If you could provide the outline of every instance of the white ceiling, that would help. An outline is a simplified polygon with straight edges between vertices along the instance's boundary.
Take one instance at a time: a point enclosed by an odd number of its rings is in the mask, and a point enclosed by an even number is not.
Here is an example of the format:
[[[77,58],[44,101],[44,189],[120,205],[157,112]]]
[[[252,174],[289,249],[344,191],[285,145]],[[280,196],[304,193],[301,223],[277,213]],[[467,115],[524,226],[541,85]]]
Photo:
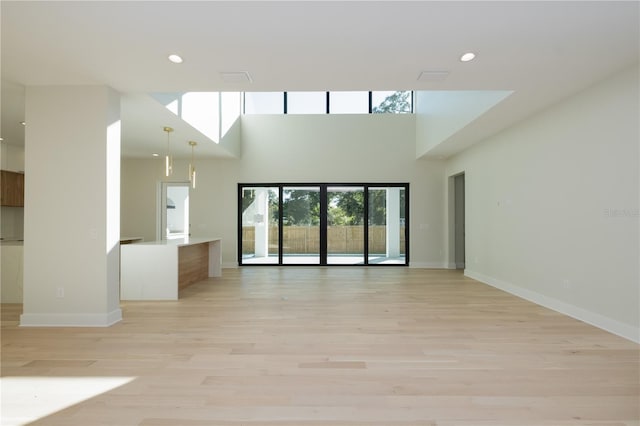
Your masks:
[[[515,92],[507,99],[447,139],[432,154],[448,156],[517,121],[634,63],[639,59],[639,1],[551,1],[547,2],[423,1],[322,1],[252,2],[188,1],[69,1],[6,1],[1,2],[2,135],[6,143],[20,143],[24,131],[18,123],[24,115],[23,85],[109,85],[123,94],[122,126],[123,155],[150,156],[142,142],[163,139],[162,126],[167,125],[167,112],[150,106],[143,95],[150,92],[326,90],[506,90]],[[220,72],[249,71],[252,83],[230,83],[222,80]],[[422,70],[450,70],[445,81],[417,81]],[[176,130],[175,138],[187,140],[202,136],[186,126]],[[467,51],[477,52],[477,60],[462,64],[458,56]],[[169,53],[181,54],[185,62],[179,66],[166,61]],[[222,151],[203,150],[199,154],[224,155]]]

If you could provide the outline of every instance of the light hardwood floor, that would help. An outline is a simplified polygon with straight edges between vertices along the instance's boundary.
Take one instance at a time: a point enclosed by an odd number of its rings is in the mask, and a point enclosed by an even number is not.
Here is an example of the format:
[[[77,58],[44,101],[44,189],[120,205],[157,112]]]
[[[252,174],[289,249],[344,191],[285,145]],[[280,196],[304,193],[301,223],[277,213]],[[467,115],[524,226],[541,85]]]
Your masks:
[[[346,426],[631,425],[639,425],[639,345],[464,277],[456,271],[397,268],[281,268],[255,267],[223,270],[223,277],[198,282],[182,291],[178,302],[123,302],[124,321],[108,328],[18,328],[20,305],[2,305],[2,397],[4,424],[19,424],[21,410],[37,420],[32,425],[267,426]]]

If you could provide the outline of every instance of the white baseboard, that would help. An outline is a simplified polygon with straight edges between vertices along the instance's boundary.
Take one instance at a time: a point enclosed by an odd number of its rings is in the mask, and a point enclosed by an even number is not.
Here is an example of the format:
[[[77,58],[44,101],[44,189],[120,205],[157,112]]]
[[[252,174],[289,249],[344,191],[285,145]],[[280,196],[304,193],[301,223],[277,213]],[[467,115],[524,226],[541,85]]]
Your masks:
[[[433,269],[446,269],[448,268],[447,263],[443,262],[410,262],[409,267],[412,268]]]
[[[237,262],[223,262],[222,264],[222,268],[225,269],[237,269],[238,267],[238,266]]]
[[[499,280],[465,268],[464,275],[468,277],[504,291],[529,301],[599,328],[639,344],[640,342],[640,327],[634,327],[602,315],[561,301],[515,285],[510,283]]]
[[[107,314],[58,314],[54,313],[48,314],[22,314],[20,318],[20,326],[35,327],[108,327],[122,320],[122,312],[119,308]]]

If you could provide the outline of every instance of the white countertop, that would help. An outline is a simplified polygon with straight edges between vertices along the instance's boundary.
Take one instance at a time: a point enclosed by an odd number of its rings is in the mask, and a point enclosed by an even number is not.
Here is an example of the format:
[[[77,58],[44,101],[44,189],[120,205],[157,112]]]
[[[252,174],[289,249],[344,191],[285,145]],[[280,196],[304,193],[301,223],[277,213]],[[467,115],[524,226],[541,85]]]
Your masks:
[[[187,237],[183,238],[156,241],[136,242],[129,245],[132,246],[150,245],[157,246],[178,246],[176,247],[184,246],[193,245],[210,242],[219,241],[222,239],[218,237]]]

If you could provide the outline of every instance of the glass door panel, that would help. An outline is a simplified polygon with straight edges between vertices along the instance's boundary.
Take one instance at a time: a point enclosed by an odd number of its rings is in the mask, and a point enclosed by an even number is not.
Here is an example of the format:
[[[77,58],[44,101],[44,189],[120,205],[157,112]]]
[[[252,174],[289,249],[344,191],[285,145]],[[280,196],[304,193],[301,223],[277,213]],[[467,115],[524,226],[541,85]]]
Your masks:
[[[299,187],[285,186],[283,190],[282,209],[282,245],[282,264],[320,264],[320,186]]]
[[[364,186],[328,186],[327,191],[327,264],[344,264],[351,265],[364,264]]]
[[[367,190],[369,195],[368,260],[368,264],[406,264],[405,226],[406,220],[405,195],[405,187],[371,187]]]
[[[368,263],[373,264],[380,263],[386,256],[386,188],[370,188],[368,190]]]
[[[278,264],[278,232],[279,212],[278,203],[279,191],[278,187],[242,187],[241,192],[242,217],[241,244],[242,264]]]

